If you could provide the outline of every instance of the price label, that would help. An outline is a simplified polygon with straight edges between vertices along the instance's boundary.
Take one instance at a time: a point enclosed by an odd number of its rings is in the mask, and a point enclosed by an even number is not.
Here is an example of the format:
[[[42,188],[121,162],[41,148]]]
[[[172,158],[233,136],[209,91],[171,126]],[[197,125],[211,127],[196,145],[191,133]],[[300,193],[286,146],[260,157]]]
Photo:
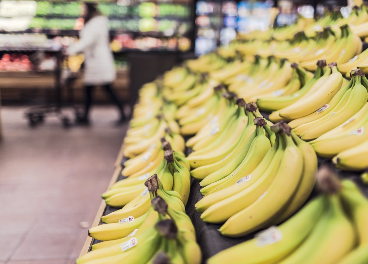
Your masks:
[[[320,113],[324,111],[329,108],[329,104],[325,104],[325,105],[321,107],[321,108],[316,111],[316,113]]]
[[[123,252],[124,252],[133,247],[137,245],[138,241],[134,236],[133,238],[132,238],[128,241],[122,244],[121,243],[121,248]]]
[[[236,184],[241,184],[241,183],[249,181],[251,178],[251,174],[250,174],[246,176],[237,181]]]
[[[140,181],[147,180],[149,177],[149,173],[147,173],[143,175],[138,177],[139,182]]]
[[[149,193],[149,191],[147,187],[146,187],[142,193],[141,194],[142,198],[143,197]]]
[[[364,127],[362,127],[360,128],[355,130],[349,133],[348,135],[358,135],[359,136],[363,134],[364,132]]]
[[[272,93],[274,97],[277,97],[281,96],[284,92],[282,89],[281,90],[277,90]]]
[[[124,218],[120,220],[119,221],[120,225],[122,223],[130,223],[134,221],[136,219],[132,216],[128,216],[130,217]]]
[[[255,235],[257,246],[262,247],[275,243],[282,240],[282,234],[280,230],[275,226],[273,226]]]

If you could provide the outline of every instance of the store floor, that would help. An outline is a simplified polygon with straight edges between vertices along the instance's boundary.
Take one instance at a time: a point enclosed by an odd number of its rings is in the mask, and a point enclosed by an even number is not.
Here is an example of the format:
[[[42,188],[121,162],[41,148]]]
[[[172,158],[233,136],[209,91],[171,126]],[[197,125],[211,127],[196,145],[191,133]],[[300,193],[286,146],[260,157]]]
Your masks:
[[[50,118],[42,125],[33,129],[28,127],[27,121],[23,117],[24,108],[4,107],[1,109],[3,129],[3,140],[0,144],[0,264],[69,264],[74,263],[80,252],[87,234],[87,229],[82,227],[84,221],[88,227],[92,224],[94,217],[101,202],[101,193],[105,191],[114,170],[114,164],[128,124],[118,127],[114,127],[110,124],[117,116],[115,109],[108,107],[95,107],[92,112],[92,125],[88,127],[74,127],[64,130],[57,119]]]

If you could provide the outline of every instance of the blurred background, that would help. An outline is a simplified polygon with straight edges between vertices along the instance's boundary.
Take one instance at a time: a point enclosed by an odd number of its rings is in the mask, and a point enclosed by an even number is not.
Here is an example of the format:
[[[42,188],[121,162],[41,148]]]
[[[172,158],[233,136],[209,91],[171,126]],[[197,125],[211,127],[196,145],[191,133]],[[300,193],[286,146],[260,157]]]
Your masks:
[[[117,1],[99,1],[99,10],[109,18],[110,38],[110,45],[114,55],[117,77],[114,86],[121,98],[132,107],[136,99],[137,91],[142,84],[152,80],[159,74],[185,59],[210,52],[220,45],[225,45],[235,38],[237,33],[245,33],[256,30],[264,31],[275,25],[279,26],[293,24],[300,15],[309,18],[322,15],[326,9],[341,5],[341,12],[346,18],[351,11],[352,2],[336,0],[319,1],[315,0],[271,1],[194,1],[186,0],[154,1],[119,0]],[[0,1],[0,60],[1,96],[3,105],[35,105],[49,103],[57,103],[60,107],[83,102],[83,86],[81,80],[83,69],[83,55],[75,56],[63,59],[60,51],[78,41],[78,34],[84,23],[81,17],[81,3],[76,1],[6,1]],[[101,91],[97,89],[94,99],[96,103],[108,103],[109,101]]]
[[[113,127],[110,123],[117,113],[111,105],[111,99],[100,86],[94,90],[91,126],[75,126],[75,120],[85,99],[85,85],[83,79],[85,59],[83,54],[65,56],[65,49],[79,41],[79,32],[85,25],[81,15],[82,3],[78,1],[21,1],[1,0],[0,5],[0,104],[0,148],[0,264],[73,264],[80,252],[101,201],[101,193],[105,191],[113,171],[113,166],[128,126],[128,119],[120,127]],[[116,70],[116,77],[112,85],[123,105],[123,110],[128,118],[137,98],[140,87],[184,60],[214,51],[219,45],[228,45],[238,34],[256,30],[265,31],[271,27],[293,24],[300,15],[309,18],[322,16],[325,10],[338,6],[343,16],[347,17],[352,9],[353,1],[328,0],[258,1],[226,1],[166,0],[156,1],[134,0],[99,1],[98,10],[109,19],[109,42]]]

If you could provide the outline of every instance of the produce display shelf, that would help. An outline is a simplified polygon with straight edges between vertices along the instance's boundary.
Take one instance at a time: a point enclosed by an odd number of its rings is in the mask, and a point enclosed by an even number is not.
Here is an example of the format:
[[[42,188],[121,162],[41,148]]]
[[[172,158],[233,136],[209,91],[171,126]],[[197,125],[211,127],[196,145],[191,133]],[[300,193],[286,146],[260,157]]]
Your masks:
[[[221,225],[219,224],[210,224],[203,222],[200,217],[201,213],[196,212],[195,205],[203,196],[200,192],[199,180],[192,179],[190,194],[186,207],[186,212],[192,221],[196,232],[197,241],[202,251],[202,263],[204,263],[207,259],[221,251],[253,238],[258,231],[239,238],[233,238],[222,236],[218,230]],[[341,179],[350,179],[356,183],[362,191],[364,195],[368,198],[368,185],[364,185],[360,177],[361,172],[343,171],[335,168],[331,159],[327,159],[318,157],[318,166],[325,165],[330,166]],[[115,171],[109,185],[109,189],[112,184],[119,180],[125,179],[121,174],[125,158],[123,155],[123,144],[115,163]],[[101,217],[119,209],[107,205],[103,200],[98,211],[92,227],[98,226],[101,222]],[[91,246],[99,241],[88,236],[80,255],[81,256],[85,254],[91,250]],[[318,195],[318,191],[314,189],[308,200],[309,200]],[[268,119],[268,113],[261,112],[261,114]]]

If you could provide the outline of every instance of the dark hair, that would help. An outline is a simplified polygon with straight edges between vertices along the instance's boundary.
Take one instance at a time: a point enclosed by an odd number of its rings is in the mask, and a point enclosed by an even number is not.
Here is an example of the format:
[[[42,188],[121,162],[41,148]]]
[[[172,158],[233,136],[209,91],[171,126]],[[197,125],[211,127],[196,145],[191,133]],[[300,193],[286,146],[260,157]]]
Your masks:
[[[85,24],[89,22],[88,21],[97,16],[102,15],[101,13],[97,8],[98,3],[94,3],[87,2],[83,4],[85,4],[87,11],[85,15],[84,13],[84,22]]]

